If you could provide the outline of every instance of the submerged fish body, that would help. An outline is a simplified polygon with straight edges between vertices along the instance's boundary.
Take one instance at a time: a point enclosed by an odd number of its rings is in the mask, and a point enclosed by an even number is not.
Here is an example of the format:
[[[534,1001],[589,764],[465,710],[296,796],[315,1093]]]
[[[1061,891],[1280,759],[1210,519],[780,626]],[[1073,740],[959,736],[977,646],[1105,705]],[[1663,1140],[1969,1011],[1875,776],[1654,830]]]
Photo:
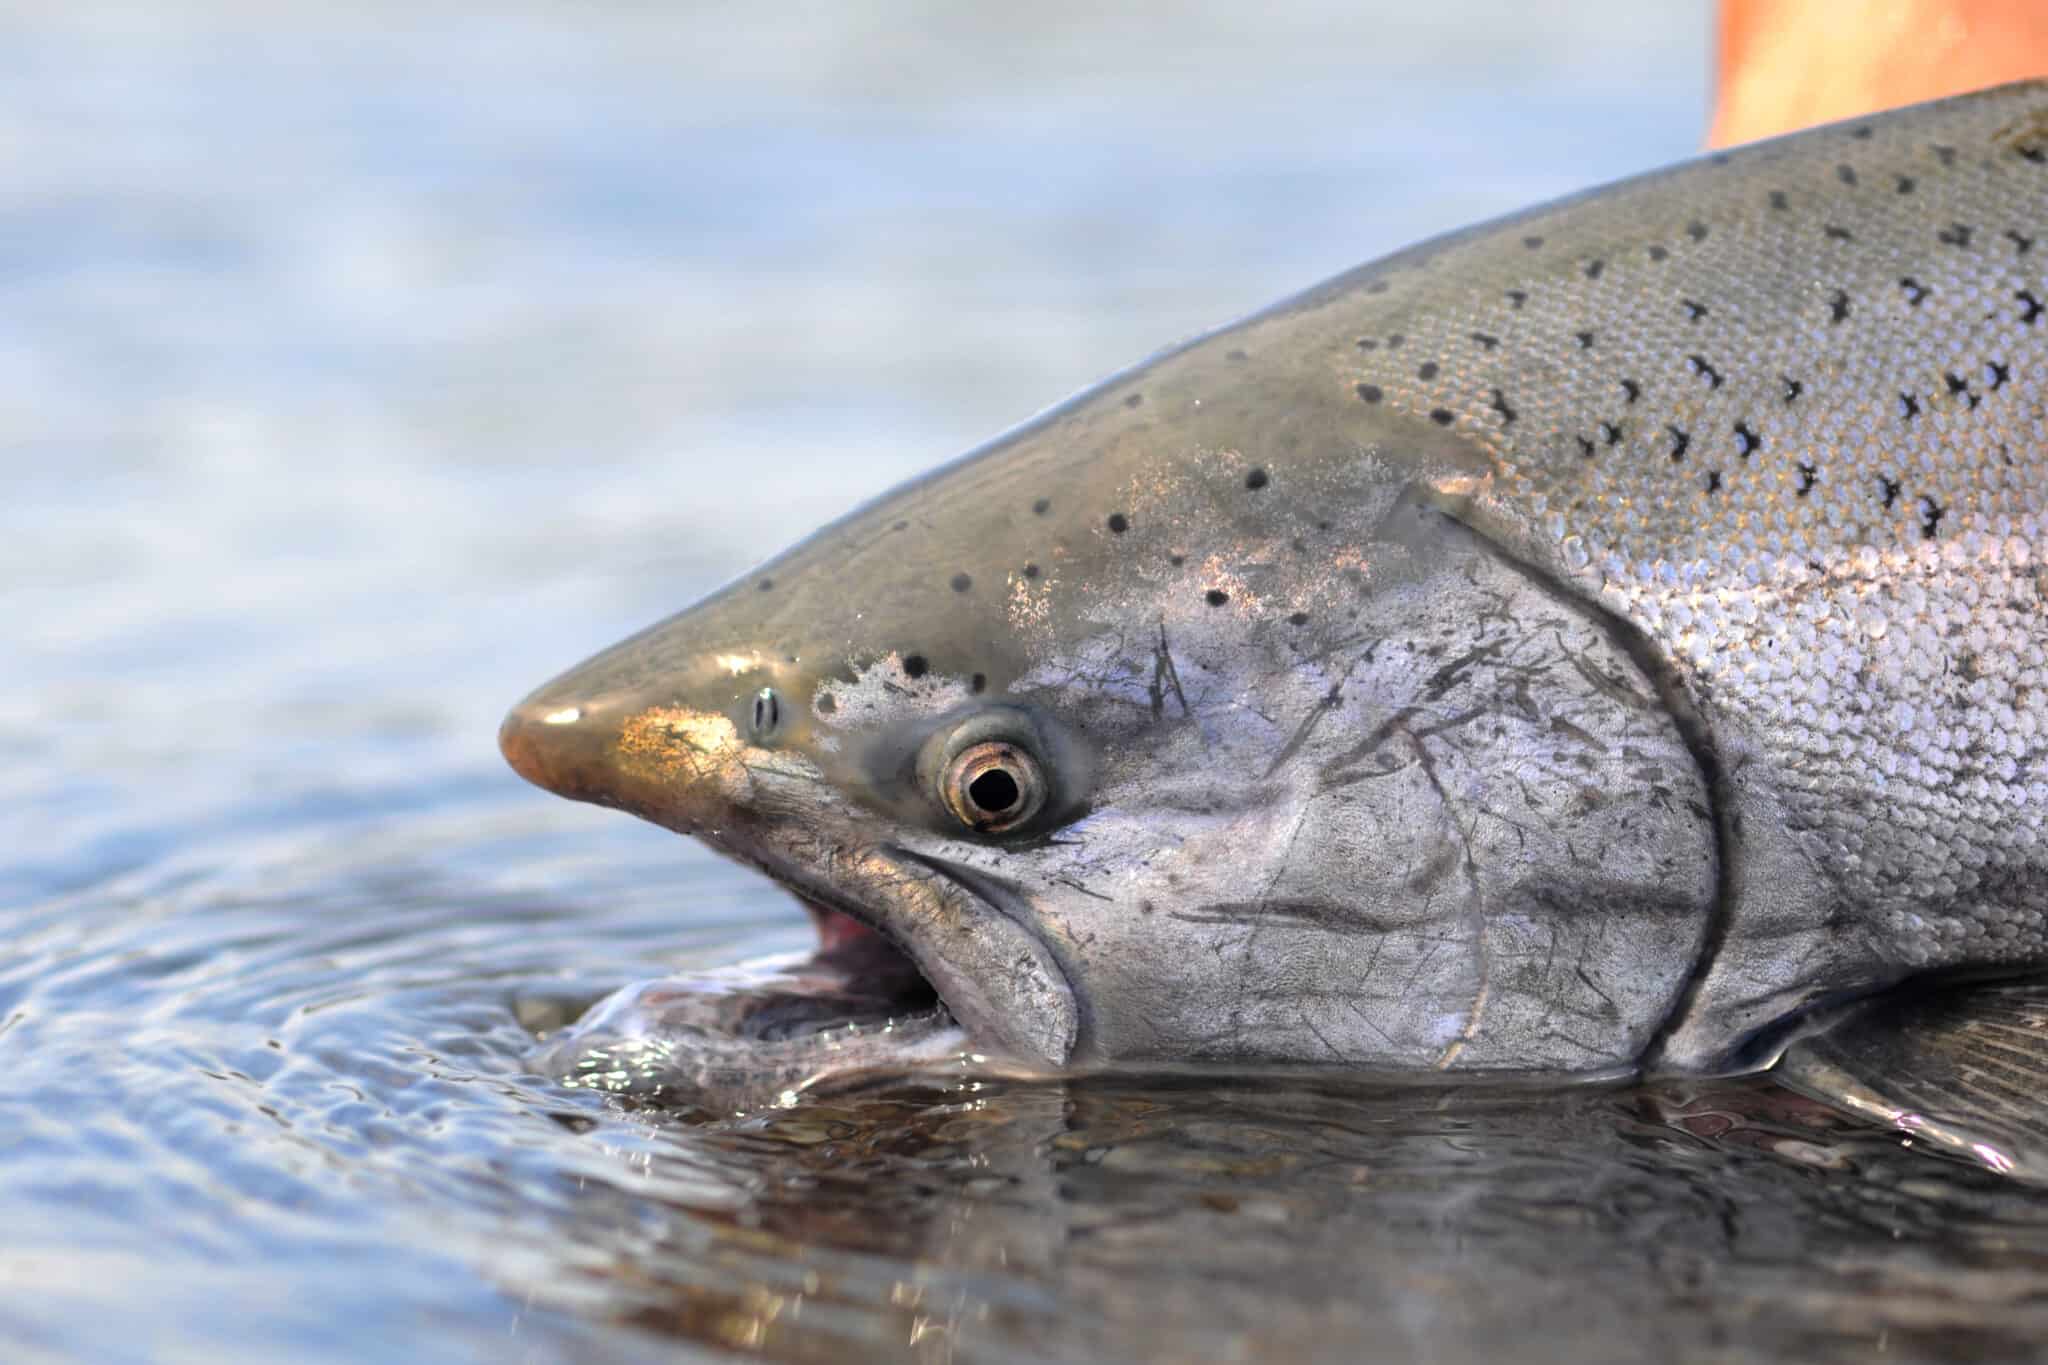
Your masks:
[[[1812,1007],[1943,969],[2013,969],[2048,959],[2041,820],[2048,807],[2048,538],[2048,87],[2029,83],[1725,152],[1438,240],[1363,268],[1127,372],[820,532],[741,581],[542,687],[506,719],[502,747],[529,779],[702,837],[906,953],[978,1046],[1052,1068],[1120,1060],[1329,1063],[1371,1069],[1691,1070],[1732,1065]]]

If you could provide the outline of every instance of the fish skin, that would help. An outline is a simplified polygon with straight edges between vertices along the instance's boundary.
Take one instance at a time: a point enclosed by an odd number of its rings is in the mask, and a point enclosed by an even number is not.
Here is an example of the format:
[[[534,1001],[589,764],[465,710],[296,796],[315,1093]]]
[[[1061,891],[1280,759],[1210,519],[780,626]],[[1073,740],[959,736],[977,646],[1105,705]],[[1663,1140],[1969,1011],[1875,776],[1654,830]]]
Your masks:
[[[2044,485],[2048,450],[2048,172],[2048,86],[2031,82],[1859,120],[1709,157],[1422,244],[1137,367],[827,528],[747,578],[543,687],[507,717],[502,746],[530,779],[682,829],[880,927],[915,959],[975,1037],[1051,1065],[1124,1058],[1338,1062],[1362,1067],[1713,1068],[1815,1002],[1946,967],[2016,967],[2048,957],[2042,914]],[[993,715],[1054,755],[1056,816],[1030,840],[986,840],[947,828],[920,784],[919,754]],[[769,687],[785,720],[770,739],[748,732],[748,705]]]

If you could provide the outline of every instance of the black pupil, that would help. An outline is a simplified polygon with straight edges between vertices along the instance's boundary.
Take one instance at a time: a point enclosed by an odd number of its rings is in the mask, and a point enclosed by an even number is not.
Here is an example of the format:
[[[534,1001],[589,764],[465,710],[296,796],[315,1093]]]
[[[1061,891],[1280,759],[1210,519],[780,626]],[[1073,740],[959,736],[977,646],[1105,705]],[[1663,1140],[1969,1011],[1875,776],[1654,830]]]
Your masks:
[[[978,809],[994,814],[1009,810],[1017,804],[1021,794],[1018,784],[1010,773],[999,768],[984,771],[969,784],[968,795]]]

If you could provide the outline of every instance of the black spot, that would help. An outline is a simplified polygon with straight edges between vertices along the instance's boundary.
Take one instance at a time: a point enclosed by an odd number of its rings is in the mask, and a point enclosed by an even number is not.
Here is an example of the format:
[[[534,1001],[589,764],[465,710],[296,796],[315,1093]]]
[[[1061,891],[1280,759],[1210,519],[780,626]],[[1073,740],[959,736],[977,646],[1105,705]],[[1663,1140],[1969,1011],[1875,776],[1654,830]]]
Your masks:
[[[1944,377],[1950,397],[1961,397],[1968,408],[1974,410],[1981,401],[1980,396],[1971,391],[1968,380],[1953,372],[1945,372]]]
[[[1796,492],[1798,496],[1803,497],[1807,495],[1814,485],[1817,477],[1817,466],[1806,463],[1796,465],[1801,478]]]
[[[1035,580],[1040,576],[1041,572],[1040,566],[1035,563],[1026,563],[1022,570],[1023,576],[1028,580]]]
[[[1761,438],[1744,422],[1736,423],[1734,430],[1738,455],[1746,459],[1762,446]]]
[[[1124,405],[1128,408],[1135,408],[1139,406],[1143,403],[1143,394],[1134,392],[1125,398]]]
[[[1896,503],[1901,491],[1901,483],[1880,474],[1879,478],[1882,494],[1882,506],[1888,510]]]
[[[1497,337],[1484,333],[1475,331],[1469,334],[1469,339],[1476,343],[1484,350],[1490,351],[1498,347],[1499,341]]]
[[[2003,235],[2014,244],[2016,253],[2022,255],[2029,251],[2034,244],[2036,239],[2013,230],[2007,230]]]
[[[1918,417],[1921,410],[1919,402],[1915,394],[1901,392],[1899,396],[1901,420],[1909,423]]]
[[[1129,521],[1126,515],[1120,512],[1111,514],[1106,520],[1106,526],[1112,533],[1121,534],[1129,529]]]
[[[1706,475],[1705,491],[1710,494],[1720,491],[1722,484],[1722,475],[1720,470],[1709,470]]]
[[[913,679],[920,678],[926,675],[929,670],[928,661],[921,655],[913,654],[904,658],[902,665],[904,674]]]
[[[1989,386],[1994,391],[2002,387],[2010,378],[2010,367],[1994,362],[1986,362]]]
[[[1229,601],[1228,593],[1221,589],[1211,588],[1205,594],[1205,599],[1210,607],[1221,607]]]
[[[1841,164],[1836,167],[1836,176],[1845,185],[1854,186],[1859,182],[1854,168],[1846,164]]]
[[[825,714],[834,714],[837,710],[837,704],[836,695],[830,692],[820,693],[817,699],[816,707],[819,712]]]
[[[1899,283],[1909,306],[1918,307],[1930,293],[1929,289],[1910,276],[1900,278]]]
[[[1957,155],[1956,149],[1951,146],[1935,144],[1930,148],[1944,167],[1953,165]]]
[[[1708,306],[1689,299],[1681,299],[1681,304],[1688,316],[1689,321],[1696,324],[1710,312]]]
[[[1512,425],[1516,419],[1518,413],[1507,401],[1502,390],[1494,387],[1491,391],[1490,407],[1501,417],[1503,426]]]
[[[1723,384],[1723,377],[1702,355],[1694,354],[1687,357],[1688,366],[1693,373],[1705,379],[1710,389],[1718,389]]]
[[[985,674],[977,672],[972,675],[970,681],[970,693],[979,694],[985,691],[987,686],[987,679]]]
[[[954,574],[950,581],[951,589],[957,593],[966,593],[971,589],[973,581],[969,574],[962,572]]]
[[[1868,125],[1860,125],[1850,130],[1850,136],[1858,140],[1869,140],[1873,135],[1873,128]]]
[[[1367,383],[1359,383],[1356,387],[1357,394],[1364,402],[1376,404],[1382,401],[1383,391],[1378,385]]]
[[[1648,258],[1654,262],[1661,262],[1668,259],[1670,252],[1662,245],[1652,244],[1647,250]]]
[[[1628,378],[1624,378],[1619,381],[1625,395],[1625,402],[1632,405],[1641,397],[1641,387],[1637,381]]]
[[[1544,244],[1544,238],[1538,234],[1523,237],[1522,243],[1526,248],[1531,250],[1540,249]]]
[[[1966,248],[1971,244],[1974,228],[1961,223],[1953,223],[1937,234],[1938,240],[1945,244]]]
[[[1611,448],[1619,444],[1622,438],[1621,428],[1616,424],[1605,422],[1599,423],[1601,436],[1605,444]]]
[[[1033,503],[1032,510],[1035,515],[1044,516],[1049,512],[1052,504],[1048,498],[1040,498]]]
[[[1781,376],[1784,387],[1783,400],[1787,405],[1797,400],[1804,392],[1804,386],[1802,382],[1789,376]]]
[[[1387,349],[1399,349],[1405,344],[1405,338],[1404,334],[1390,334],[1386,340]]]
[[[1431,410],[1429,415],[1432,421],[1441,426],[1450,426],[1455,419],[1455,415],[1451,410],[1439,407]]]
[[[1936,536],[1939,524],[1946,511],[1932,496],[1924,496],[1920,499],[1921,507],[1921,527],[1924,537],[1931,539]]]
[[[1595,454],[1596,448],[1594,441],[1583,435],[1576,435],[1575,440],[1582,455],[1590,458]]]
[[[1703,222],[1693,221],[1685,229],[1687,236],[1697,243],[1706,239],[1709,234],[1709,229]]]
[[[1505,293],[1512,309],[1519,310],[1525,305],[1528,296],[1526,292],[1521,290],[1510,290]]]
[[[1584,273],[1589,280],[1597,280],[1604,272],[1605,261],[1597,258],[1588,262],[1584,268]]]
[[[2036,164],[2040,164],[2048,159],[2048,150],[2044,150],[2041,146],[2029,144],[2016,144],[2013,149],[2016,155],[2023,159]]]
[[[758,590],[764,592],[771,591],[775,586],[773,578],[762,578],[758,584]]]
[[[1245,487],[1249,490],[1255,491],[1263,489],[1268,486],[1269,480],[1267,472],[1262,468],[1255,467],[1245,475]]]
[[[1172,567],[1182,567],[1185,563],[1185,555],[1180,553],[1174,553],[1169,555],[1169,562]]]
[[[1584,330],[1574,333],[1575,337],[1582,349],[1591,350],[1595,342],[1595,332],[1588,330]]]
[[[1295,626],[1306,625],[1310,618],[1306,612],[1297,611],[1287,617],[1288,623]]]
[[[2023,305],[2019,320],[2025,325],[2033,326],[2043,310],[2042,305],[2029,290],[2016,291],[2015,297]]]
[[[1666,426],[1673,440],[1673,446],[1670,458],[1675,462],[1683,460],[1689,448],[1690,440],[1689,433],[1675,426]]]
[[[1851,313],[1851,301],[1846,292],[1838,289],[1830,298],[1830,319],[1832,324],[1838,325],[1847,320]]]
[[[1783,211],[1789,209],[1789,202],[1785,193],[1781,190],[1771,190],[1768,199],[1769,207],[1774,210]]]
[[[1833,241],[1850,242],[1854,240],[1852,232],[1845,227],[1830,224],[1824,226],[1824,235]]]
[[[1911,176],[1899,175],[1896,179],[1895,184],[1896,192],[1902,195],[1911,194],[1916,187],[1916,182]]]
[[[1380,344],[1378,340],[1373,338],[1360,338],[1356,344],[1358,348],[1364,351],[1372,351],[1377,349]]]
[[[1434,379],[1440,371],[1437,362],[1429,361],[1419,365],[1417,372],[1418,378],[1425,380]]]

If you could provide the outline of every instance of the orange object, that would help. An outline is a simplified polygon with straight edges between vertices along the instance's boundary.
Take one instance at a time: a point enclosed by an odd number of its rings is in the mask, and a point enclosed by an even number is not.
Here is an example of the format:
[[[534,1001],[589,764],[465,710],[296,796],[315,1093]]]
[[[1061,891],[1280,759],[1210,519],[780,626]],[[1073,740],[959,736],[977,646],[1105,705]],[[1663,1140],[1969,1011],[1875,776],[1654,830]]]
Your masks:
[[[1719,22],[1717,100],[1708,144],[1722,146],[1791,131],[1810,125],[2048,73],[2048,0],[1723,0]]]

